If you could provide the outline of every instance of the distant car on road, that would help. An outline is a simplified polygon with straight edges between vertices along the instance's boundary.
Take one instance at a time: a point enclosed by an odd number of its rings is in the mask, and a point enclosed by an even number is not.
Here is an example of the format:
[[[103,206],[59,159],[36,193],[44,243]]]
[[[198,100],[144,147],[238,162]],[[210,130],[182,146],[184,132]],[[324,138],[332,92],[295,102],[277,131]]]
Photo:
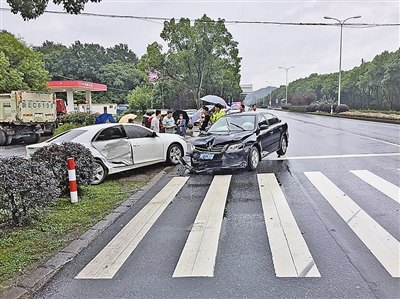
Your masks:
[[[119,115],[129,108],[130,107],[129,104],[118,104],[116,110],[116,114]]]
[[[178,164],[181,158],[185,155],[187,148],[187,144],[184,138],[175,134],[159,134],[139,125],[128,123],[105,123],[72,129],[47,140],[41,143],[30,145],[26,147],[27,157],[33,154],[37,149],[53,143],[60,144],[63,142],[74,142],[79,143],[90,149],[95,159],[95,173],[92,184],[100,184],[105,178],[109,174],[125,171],[161,162],[167,162],[174,165]]]
[[[271,113],[254,111],[248,112],[227,114],[216,121],[207,131],[192,139],[190,146],[190,155],[192,171],[199,173],[204,171],[224,169],[242,168],[246,168],[251,171],[256,170],[261,159],[270,153],[277,152],[278,155],[284,155],[287,149],[289,138],[288,124]]]
[[[233,102],[228,111],[228,113],[235,113],[240,112],[241,104],[243,103],[239,102]]]

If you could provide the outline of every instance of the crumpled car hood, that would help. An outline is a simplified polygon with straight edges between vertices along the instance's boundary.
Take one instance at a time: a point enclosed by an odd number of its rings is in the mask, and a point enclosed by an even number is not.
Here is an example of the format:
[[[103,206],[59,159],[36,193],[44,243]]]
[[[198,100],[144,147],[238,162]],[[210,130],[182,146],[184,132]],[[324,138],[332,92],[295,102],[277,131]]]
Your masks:
[[[234,132],[234,133],[219,135],[221,134],[202,134],[197,137],[192,139],[192,144],[196,146],[197,145],[206,145],[211,146],[231,143],[238,142],[246,139],[250,136],[254,134],[255,137],[255,133],[250,131],[245,131],[243,132]]]

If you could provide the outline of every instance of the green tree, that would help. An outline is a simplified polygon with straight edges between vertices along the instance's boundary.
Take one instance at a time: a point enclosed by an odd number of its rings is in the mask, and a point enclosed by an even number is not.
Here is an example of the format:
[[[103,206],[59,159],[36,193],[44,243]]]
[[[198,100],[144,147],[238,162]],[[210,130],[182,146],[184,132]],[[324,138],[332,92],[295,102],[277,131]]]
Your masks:
[[[136,87],[128,97],[128,102],[131,108],[134,109],[138,109],[143,111],[144,112],[148,107],[152,107],[153,105],[153,101],[152,88],[150,84],[144,84],[141,86]]]
[[[20,13],[22,18],[26,21],[26,20],[35,19],[43,14],[48,4],[49,0],[7,0],[7,3],[10,5],[12,13],[16,14]],[[72,14],[79,14],[83,10],[86,3],[91,2],[98,3],[102,0],[53,0],[52,2],[57,5],[62,4],[65,11]]]
[[[99,81],[108,86],[108,91],[105,93],[99,93],[97,99],[99,103],[107,103],[111,102],[118,103],[127,103],[127,97],[135,87],[140,85],[146,82],[147,78],[145,73],[135,68],[132,64],[130,65],[119,60],[115,60],[112,62],[107,64],[100,67],[97,73],[97,77]]]
[[[19,89],[41,91],[47,91],[47,86],[46,84],[50,77],[48,73],[44,68],[43,62],[40,58],[38,53],[29,48],[22,40],[17,38],[13,35],[5,31],[0,31],[0,92],[8,92]]]
[[[38,52],[40,56],[44,63],[45,68],[49,71],[50,75],[52,76],[51,80],[65,80],[70,75],[67,71],[67,66],[65,62],[69,53],[69,50],[67,46],[49,41],[46,40],[41,46],[37,47],[33,47],[34,50]]]
[[[137,86],[146,81],[146,74],[135,67],[138,61],[136,54],[131,51],[126,44],[119,44],[109,48],[105,48],[97,44],[83,44],[77,41],[69,47],[51,42],[47,41],[40,46],[35,48],[40,54],[45,63],[45,66],[52,76],[52,80],[80,80],[106,84],[108,87],[108,92],[94,93],[92,99],[94,103],[126,103],[128,94]],[[85,93],[75,94],[77,99],[85,99]]]
[[[128,48],[128,46],[129,45],[120,43],[120,44],[113,46],[115,47],[107,48],[106,50],[107,54],[107,58],[111,63],[113,60],[117,60],[130,65],[131,66],[136,66],[138,62],[138,58],[136,54]]]
[[[227,30],[223,19],[219,19],[216,22],[205,15],[203,17],[196,20],[192,26],[189,19],[183,17],[177,23],[174,18],[164,23],[164,28],[160,35],[163,40],[167,42],[169,48],[166,53],[162,53],[162,46],[155,42],[148,46],[146,54],[142,56],[139,67],[147,72],[154,72],[158,73],[161,80],[172,80],[177,89],[176,95],[194,94],[198,107],[200,104],[200,98],[208,93],[219,95],[226,99],[229,97],[237,97],[241,95],[240,82],[240,63],[241,59],[238,55],[238,43],[232,39],[232,35]]]
[[[395,109],[400,110],[400,53],[400,49],[393,54],[393,57],[389,61],[382,80],[382,85],[386,86],[387,92],[387,99],[390,104],[390,110]]]

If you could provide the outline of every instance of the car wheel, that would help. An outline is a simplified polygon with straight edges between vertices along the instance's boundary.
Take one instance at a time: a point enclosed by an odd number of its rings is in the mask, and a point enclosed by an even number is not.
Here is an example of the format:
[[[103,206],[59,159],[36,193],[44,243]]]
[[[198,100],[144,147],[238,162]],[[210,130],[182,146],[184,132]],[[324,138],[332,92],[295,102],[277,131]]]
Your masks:
[[[168,149],[167,154],[167,162],[170,164],[175,165],[179,164],[179,161],[180,159],[183,155],[183,151],[180,145],[176,144],[172,144]]]
[[[101,161],[95,159],[93,173],[94,171],[93,178],[91,184],[93,185],[97,185],[101,183],[105,178],[106,177],[108,172],[106,167],[105,166]]]
[[[0,146],[6,145],[7,141],[7,137],[5,132],[1,130],[0,131]]]
[[[248,159],[248,170],[253,171],[257,169],[260,159],[259,151],[258,151],[257,147],[253,146],[250,150],[250,151]]]
[[[280,147],[277,152],[277,153],[279,156],[284,155],[286,154],[287,148],[287,141],[285,136],[283,135],[282,135],[280,143]]]

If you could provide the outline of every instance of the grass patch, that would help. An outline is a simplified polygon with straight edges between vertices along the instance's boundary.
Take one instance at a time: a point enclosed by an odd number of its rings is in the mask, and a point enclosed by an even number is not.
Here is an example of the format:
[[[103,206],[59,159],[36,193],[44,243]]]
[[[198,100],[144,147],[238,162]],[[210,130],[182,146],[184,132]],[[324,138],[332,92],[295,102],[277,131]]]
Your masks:
[[[28,270],[36,264],[42,262],[53,253],[73,240],[106,216],[125,199],[129,197],[133,192],[147,183],[149,179],[141,177],[138,181],[129,171],[127,175],[115,176],[113,180],[106,180],[102,184],[94,186],[82,187],[79,193],[79,202],[75,204],[71,204],[69,198],[61,198],[49,207],[46,212],[39,216],[33,225],[26,227],[7,229],[0,230],[0,291],[10,285],[23,271]]]
[[[391,110],[389,111],[370,110],[350,110],[350,112],[368,113],[376,113],[387,114],[391,114],[400,115],[400,111]]]
[[[361,118],[377,119],[395,121],[400,121],[400,111],[385,111],[365,110],[352,110],[345,112],[341,112],[339,115],[350,117]],[[331,114],[327,112],[323,112],[317,111],[319,112],[306,112],[310,114],[321,115],[323,115],[330,116]],[[333,116],[338,115],[337,113],[334,113]]]
[[[396,111],[381,111],[367,110],[363,111],[357,110],[351,110],[349,111],[340,113],[340,115],[342,115],[352,117],[360,117],[365,118],[376,119],[389,120],[400,121],[400,112]]]

